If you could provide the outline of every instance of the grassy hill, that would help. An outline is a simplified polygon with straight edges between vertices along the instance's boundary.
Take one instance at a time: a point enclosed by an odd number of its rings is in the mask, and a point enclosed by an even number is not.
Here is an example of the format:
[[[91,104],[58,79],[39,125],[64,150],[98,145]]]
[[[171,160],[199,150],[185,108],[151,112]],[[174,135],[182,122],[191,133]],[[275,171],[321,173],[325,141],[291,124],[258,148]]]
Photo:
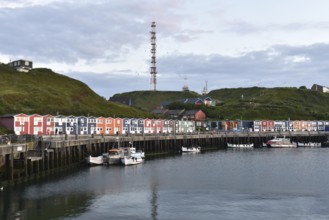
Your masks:
[[[27,73],[19,72],[4,64],[0,64],[0,114],[14,114],[19,113],[36,114],[43,114],[82,115],[105,116],[132,117],[150,117],[150,114],[144,111],[115,103],[109,102],[97,94],[85,84],[79,81],[57,73],[45,68],[34,69]]]
[[[187,98],[197,97],[201,95],[194,92],[188,91],[132,91],[134,92],[129,92],[118,94],[116,94],[109,99],[116,102],[116,101],[120,102],[124,101],[128,104],[127,102],[131,101],[132,105],[133,105],[139,108],[144,109],[148,111],[151,111],[157,107],[161,102],[168,101],[177,100]]]
[[[246,120],[263,119],[268,119],[283,120],[292,119],[319,120],[324,119],[329,120],[329,94],[312,91],[307,89],[291,88],[265,88],[254,87],[250,88],[219,89],[211,91],[207,96],[220,101],[221,104],[215,107],[200,107],[207,115],[209,119],[242,119]],[[200,97],[200,95],[194,92],[183,92],[178,91],[174,92],[164,91],[136,91],[113,95],[110,100],[131,100],[132,104],[142,109],[152,110],[162,102],[167,101],[173,101],[185,98]],[[185,105],[185,109],[198,108],[195,106],[191,106]]]
[[[298,119],[312,120],[319,119],[329,119],[329,93],[322,93],[306,89],[292,88],[263,88],[253,87],[251,88],[221,89],[211,91],[208,95],[216,99],[223,101],[223,105],[218,107],[218,114],[225,118],[262,119],[271,119],[282,120],[290,118],[291,120]]]
[[[153,116],[146,111],[151,111],[162,102],[179,100],[186,98],[200,97],[200,95],[194,92],[172,91],[137,91],[124,93],[115,95],[108,101],[91,90],[86,84],[44,68],[34,69],[27,73],[18,72],[6,65],[0,63],[0,114],[14,114],[18,113],[37,114],[87,115],[100,116],[135,117],[148,118]],[[285,120],[289,118],[292,120],[296,119],[315,120],[329,120],[329,94],[317,92],[305,89],[293,88],[265,88],[253,87],[251,88],[219,89],[211,91],[208,96],[214,99],[219,100],[221,104],[215,107],[199,107],[206,112],[209,119],[266,119]],[[132,108],[128,106],[112,102],[119,100],[126,100],[127,105],[129,101],[137,108]],[[183,106],[187,108],[195,108],[195,106]]]

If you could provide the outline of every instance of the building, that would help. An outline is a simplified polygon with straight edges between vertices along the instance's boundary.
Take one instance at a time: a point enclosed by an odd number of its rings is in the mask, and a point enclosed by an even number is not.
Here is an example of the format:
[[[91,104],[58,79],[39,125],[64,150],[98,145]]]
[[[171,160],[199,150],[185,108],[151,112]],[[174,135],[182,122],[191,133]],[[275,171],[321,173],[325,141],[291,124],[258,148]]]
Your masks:
[[[311,90],[316,91],[322,92],[325,93],[329,93],[329,88],[325,86],[322,86],[317,84],[313,84],[313,87],[312,85]]]
[[[5,115],[0,116],[0,125],[11,131],[15,131],[13,132],[17,135],[20,135],[29,134],[29,128],[30,120],[30,116],[22,113],[14,115],[15,114],[11,114]]]
[[[182,119],[192,121],[205,121],[206,117],[205,113],[201,110],[188,110],[184,112],[183,115]]]
[[[43,124],[43,134],[50,135],[54,135],[55,133],[55,129],[54,131],[55,126],[54,121],[54,116],[49,114],[42,116]]]
[[[177,119],[181,119],[182,116],[185,111],[185,109],[177,109],[175,110],[168,110],[165,115],[166,115],[167,118],[177,120]]]
[[[67,117],[62,115],[58,115],[54,117],[55,133],[56,134],[65,134],[66,130],[66,127]]]
[[[8,65],[17,70],[17,71],[24,72],[28,72],[33,68],[33,64],[32,61],[24,60],[17,60],[10,62]]]
[[[171,104],[175,102],[177,102],[185,104],[189,104],[199,106],[203,105],[208,106],[216,106],[217,103],[218,102],[210,97],[197,97],[195,98],[187,98],[173,101],[169,101],[161,102],[160,105],[160,109],[163,109],[167,107]]]
[[[29,116],[29,127],[28,134],[38,135],[42,135],[43,133],[43,116],[42,116],[38,114],[34,114]]]
[[[88,134],[88,125],[87,120],[89,119],[85,116],[79,116],[78,118],[77,116],[78,130],[78,134]]]
[[[96,134],[96,123],[97,125],[96,120],[97,118],[93,116],[90,116],[88,117],[87,118],[88,134]]]

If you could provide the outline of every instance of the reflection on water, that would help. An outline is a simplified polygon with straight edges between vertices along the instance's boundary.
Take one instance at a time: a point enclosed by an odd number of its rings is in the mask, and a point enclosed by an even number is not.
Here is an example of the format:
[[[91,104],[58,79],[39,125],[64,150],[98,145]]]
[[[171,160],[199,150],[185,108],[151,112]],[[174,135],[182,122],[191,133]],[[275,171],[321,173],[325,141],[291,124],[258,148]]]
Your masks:
[[[149,160],[140,165],[127,167],[119,166],[111,166],[85,167],[49,177],[22,186],[8,187],[0,192],[0,219],[153,219],[219,219],[218,215],[223,219],[329,219],[329,189],[326,185],[329,181],[329,148],[298,148],[296,149],[231,149],[195,154],[187,154]]]
[[[151,182],[151,201],[150,199],[151,205],[151,216],[153,220],[157,220],[158,218],[157,219],[158,212],[157,214],[158,200],[157,202],[158,196],[158,183],[156,182]]]

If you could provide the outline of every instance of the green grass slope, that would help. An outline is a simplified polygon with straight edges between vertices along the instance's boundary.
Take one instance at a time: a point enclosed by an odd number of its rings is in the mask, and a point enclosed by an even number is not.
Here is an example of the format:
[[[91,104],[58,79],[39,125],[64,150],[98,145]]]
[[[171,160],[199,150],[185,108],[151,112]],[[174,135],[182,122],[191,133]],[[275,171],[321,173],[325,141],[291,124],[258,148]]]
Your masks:
[[[306,89],[292,88],[265,88],[253,87],[251,88],[240,88],[220,89],[209,92],[208,96],[216,100],[220,101],[218,106],[212,107],[185,105],[180,105],[179,108],[194,109],[200,108],[205,112],[209,120],[237,119],[250,120],[262,119],[285,120],[289,118],[292,120],[329,120],[329,94],[325,93],[317,92]],[[151,111],[162,102],[167,101],[173,101],[185,98],[200,97],[200,95],[194,92],[172,91],[136,91],[113,95],[110,100],[131,100],[132,104],[141,108]]]
[[[4,64],[0,64],[0,114],[14,114],[19,113],[36,114],[45,114],[80,115],[106,116],[129,117],[149,117],[150,113],[123,105],[119,105],[115,103],[109,102],[97,94],[85,84],[79,81],[57,73],[45,68],[34,69],[27,73],[19,72]]]
[[[304,89],[292,88],[265,88],[254,87],[250,88],[220,89],[211,91],[208,95],[216,99],[223,101],[222,105],[217,107],[215,111],[209,116],[215,118],[217,117],[235,119],[268,119],[285,120],[289,118],[293,120],[296,119],[314,120],[329,119],[329,94]]]
[[[134,92],[129,92],[118,94],[116,94],[109,99],[112,101],[127,100],[131,100],[131,103],[135,106],[139,108],[151,111],[157,107],[161,102],[168,101],[173,101],[186,98],[199,97],[200,95],[194,92],[188,91],[132,91]]]

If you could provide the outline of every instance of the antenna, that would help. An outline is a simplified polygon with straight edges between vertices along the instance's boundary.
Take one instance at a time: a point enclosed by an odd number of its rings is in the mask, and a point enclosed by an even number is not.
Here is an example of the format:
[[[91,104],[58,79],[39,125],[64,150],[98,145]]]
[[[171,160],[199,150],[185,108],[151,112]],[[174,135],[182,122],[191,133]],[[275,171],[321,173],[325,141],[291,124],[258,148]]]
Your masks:
[[[151,85],[153,85],[153,90],[156,91],[156,86],[157,82],[156,77],[157,72],[156,67],[156,23],[154,22],[152,22],[151,27],[151,47],[151,66],[150,70],[151,78]]]
[[[204,89],[203,87],[202,95],[204,95],[208,94],[208,87],[207,89],[208,85],[208,83],[206,80],[205,85]]]
[[[189,91],[189,88],[186,81],[185,84],[182,89],[184,90],[182,91]],[[185,76],[184,75],[184,80],[187,81],[187,77]]]

